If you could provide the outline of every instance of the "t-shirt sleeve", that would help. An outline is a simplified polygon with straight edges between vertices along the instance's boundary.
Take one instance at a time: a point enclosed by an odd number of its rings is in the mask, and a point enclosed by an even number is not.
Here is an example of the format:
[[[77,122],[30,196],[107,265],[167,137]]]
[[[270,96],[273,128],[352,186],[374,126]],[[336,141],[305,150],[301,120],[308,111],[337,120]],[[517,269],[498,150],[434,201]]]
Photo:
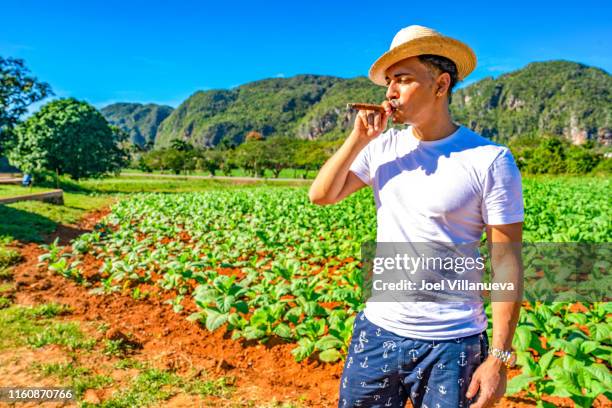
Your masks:
[[[370,151],[371,143],[367,144],[358,154],[349,168],[349,170],[356,174],[362,181],[368,185],[372,186],[372,180],[370,172],[371,165],[370,156]]]
[[[499,225],[520,222],[524,221],[524,205],[523,200],[521,175],[510,150],[504,147],[504,150],[494,161],[490,166],[485,176],[484,182],[482,208],[482,215],[484,223],[488,225]]]

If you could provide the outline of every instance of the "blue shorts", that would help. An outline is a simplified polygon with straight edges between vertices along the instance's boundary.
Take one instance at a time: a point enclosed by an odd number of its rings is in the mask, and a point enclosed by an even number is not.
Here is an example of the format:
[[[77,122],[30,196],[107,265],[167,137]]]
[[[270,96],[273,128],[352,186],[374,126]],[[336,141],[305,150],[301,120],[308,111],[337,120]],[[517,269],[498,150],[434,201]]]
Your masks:
[[[471,378],[475,370],[485,359],[488,353],[488,342],[486,332],[451,340],[437,341],[413,339],[399,336],[371,323],[361,311],[356,317],[352,337],[340,382],[339,408],[358,407],[404,407],[408,397],[415,408],[467,408],[477,396],[470,400],[465,397]]]

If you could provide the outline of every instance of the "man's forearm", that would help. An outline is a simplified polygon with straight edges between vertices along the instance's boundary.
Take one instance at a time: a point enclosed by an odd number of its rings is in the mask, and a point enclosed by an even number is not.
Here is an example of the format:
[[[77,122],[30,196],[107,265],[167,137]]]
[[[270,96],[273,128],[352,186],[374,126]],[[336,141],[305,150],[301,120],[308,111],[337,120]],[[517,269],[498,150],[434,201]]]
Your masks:
[[[498,348],[506,350],[511,347],[514,334],[518,321],[522,302],[523,278],[523,271],[521,255],[520,244],[514,243],[494,243],[491,250],[493,274],[493,281],[503,283],[513,283],[515,290],[506,292],[500,294],[492,293],[492,308],[493,328],[492,347]]]
[[[521,302],[492,302],[493,332],[491,347],[507,350],[511,347],[513,338],[520,312]]]
[[[350,166],[360,151],[368,144],[368,140],[359,136],[353,131],[334,155],[323,165],[311,186],[309,192],[309,197],[311,201],[330,200],[338,196],[345,182]]]

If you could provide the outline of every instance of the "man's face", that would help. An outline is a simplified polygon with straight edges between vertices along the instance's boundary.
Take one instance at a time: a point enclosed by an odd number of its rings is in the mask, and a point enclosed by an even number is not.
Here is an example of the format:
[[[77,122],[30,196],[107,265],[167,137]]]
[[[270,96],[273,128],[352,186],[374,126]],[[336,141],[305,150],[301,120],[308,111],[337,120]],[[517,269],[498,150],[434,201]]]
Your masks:
[[[396,99],[395,104],[397,108],[392,115],[392,119],[394,123],[403,123],[410,124],[421,123],[427,120],[432,113],[436,97],[437,88],[436,79],[428,67],[419,61],[418,57],[411,57],[398,62],[387,69],[385,73],[388,88],[386,94],[387,99],[391,101]]]

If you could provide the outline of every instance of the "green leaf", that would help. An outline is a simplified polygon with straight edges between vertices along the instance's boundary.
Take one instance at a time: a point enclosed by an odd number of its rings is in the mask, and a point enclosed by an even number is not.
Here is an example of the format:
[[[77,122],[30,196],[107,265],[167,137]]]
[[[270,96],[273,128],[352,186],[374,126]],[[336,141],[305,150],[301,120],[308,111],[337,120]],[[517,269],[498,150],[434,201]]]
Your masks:
[[[331,335],[326,335],[318,340],[315,345],[315,347],[319,350],[326,350],[332,348],[341,348],[343,344],[343,342],[339,339],[338,338]]]
[[[254,340],[263,338],[266,335],[265,331],[253,326],[248,326],[242,331],[242,335],[245,339],[250,340]]]
[[[525,374],[519,374],[508,381],[506,391],[506,395],[513,395],[523,390],[523,389],[527,389],[530,383],[539,379],[541,377],[535,377]]]
[[[274,328],[273,332],[277,335],[282,338],[292,338],[292,333],[291,329],[288,325],[284,323],[280,323]]]
[[[517,351],[526,351],[529,347],[533,335],[532,330],[528,327],[524,326],[520,326],[516,328],[513,344]]]
[[[540,368],[540,373],[542,376],[546,375],[547,371],[550,366],[551,363],[555,356],[554,357],[555,350],[550,350],[550,351],[540,357],[538,364]]]
[[[209,308],[206,312],[207,316],[206,317],[206,328],[211,332],[222,326],[227,320],[228,314],[219,313]]]
[[[594,363],[584,368],[586,369],[590,374],[604,385],[608,389],[612,389],[612,377],[608,368],[604,365],[600,363]]]
[[[335,349],[328,349],[324,351],[323,351],[319,354],[319,358],[321,361],[330,363],[338,360],[342,357],[339,351]]]

